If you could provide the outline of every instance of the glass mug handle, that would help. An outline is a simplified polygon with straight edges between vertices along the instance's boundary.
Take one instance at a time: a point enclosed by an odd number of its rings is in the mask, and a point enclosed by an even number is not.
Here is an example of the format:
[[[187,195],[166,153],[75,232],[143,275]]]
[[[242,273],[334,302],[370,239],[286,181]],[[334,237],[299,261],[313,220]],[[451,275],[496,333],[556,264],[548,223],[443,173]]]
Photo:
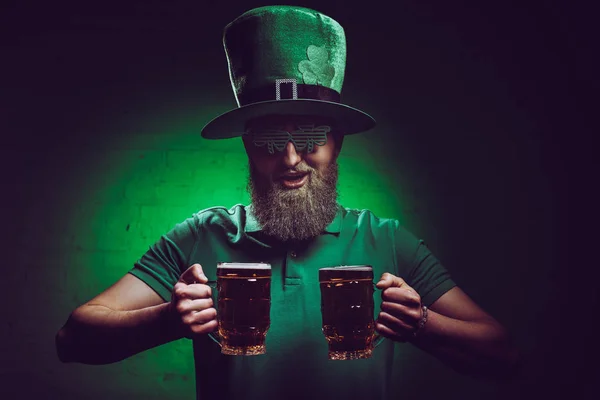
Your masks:
[[[386,338],[377,333],[374,333],[373,344],[373,346],[374,348],[380,345],[385,339]],[[376,283],[374,281],[373,284],[374,293],[379,290],[381,290],[376,287]]]
[[[217,311],[218,314],[218,302],[217,285],[217,281],[213,281],[209,280],[207,284],[211,289],[211,295],[213,302],[213,306]],[[222,347],[221,338],[220,334],[219,334],[218,330],[215,331],[208,334],[209,338],[221,347]]]

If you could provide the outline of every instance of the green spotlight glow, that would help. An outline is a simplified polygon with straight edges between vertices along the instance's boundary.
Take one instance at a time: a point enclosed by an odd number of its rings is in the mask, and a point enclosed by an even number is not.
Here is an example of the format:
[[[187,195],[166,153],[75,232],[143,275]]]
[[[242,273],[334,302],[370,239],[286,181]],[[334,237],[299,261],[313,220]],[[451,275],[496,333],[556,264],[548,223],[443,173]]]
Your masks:
[[[87,301],[123,276],[152,243],[176,224],[199,210],[217,205],[230,207],[238,203],[249,204],[249,196],[246,191],[247,173],[247,158],[240,138],[221,140],[208,140],[201,138],[199,132],[208,115],[218,115],[226,108],[204,108],[203,116],[175,114],[122,120],[106,130],[112,132],[110,137],[83,150],[78,170],[74,171],[70,183],[78,188],[78,197],[71,199],[73,207],[67,216],[66,235],[70,238],[62,249],[69,290],[79,302]],[[132,391],[147,398],[193,398],[195,394],[191,341],[181,340],[135,356],[120,363],[101,367],[104,382],[110,382],[110,393],[122,395]],[[353,135],[346,138],[340,158],[339,202],[349,208],[368,208],[380,216],[402,219],[407,205],[400,202],[400,189],[387,172],[394,168],[393,161],[381,162],[380,149],[367,136]],[[77,373],[80,391],[98,384],[91,382],[91,376],[80,369]]]

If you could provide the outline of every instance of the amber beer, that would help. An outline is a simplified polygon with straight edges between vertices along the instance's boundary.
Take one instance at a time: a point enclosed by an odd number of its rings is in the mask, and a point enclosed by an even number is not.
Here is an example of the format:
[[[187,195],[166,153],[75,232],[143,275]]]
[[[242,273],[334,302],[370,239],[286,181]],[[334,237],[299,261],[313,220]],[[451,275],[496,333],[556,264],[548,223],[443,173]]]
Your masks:
[[[270,294],[271,268],[270,264],[258,263],[217,263],[218,316],[218,332],[221,339],[221,353],[232,355],[256,355],[266,353],[265,338],[270,325]]]
[[[328,358],[334,360],[345,360],[367,358],[371,357],[375,335],[373,314],[374,308],[373,296],[374,290],[372,266],[348,266],[325,268],[319,269],[319,277],[321,293],[322,329],[329,346]]]

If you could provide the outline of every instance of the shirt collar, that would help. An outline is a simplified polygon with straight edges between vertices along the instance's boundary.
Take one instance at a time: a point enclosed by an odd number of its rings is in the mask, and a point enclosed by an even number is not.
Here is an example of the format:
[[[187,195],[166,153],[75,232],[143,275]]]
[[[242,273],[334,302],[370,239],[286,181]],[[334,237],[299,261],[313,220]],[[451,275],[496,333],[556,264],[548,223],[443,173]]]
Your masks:
[[[259,224],[254,215],[252,203],[251,205],[246,206],[246,220],[244,228],[244,231],[248,233],[261,231],[261,228]]]
[[[245,233],[258,232],[262,230],[253,212],[253,206],[249,204],[246,208],[246,222],[244,228]],[[342,212],[342,207],[338,205],[338,209],[334,218],[330,224],[324,228],[324,233],[338,234],[341,232],[342,220],[343,217]]]

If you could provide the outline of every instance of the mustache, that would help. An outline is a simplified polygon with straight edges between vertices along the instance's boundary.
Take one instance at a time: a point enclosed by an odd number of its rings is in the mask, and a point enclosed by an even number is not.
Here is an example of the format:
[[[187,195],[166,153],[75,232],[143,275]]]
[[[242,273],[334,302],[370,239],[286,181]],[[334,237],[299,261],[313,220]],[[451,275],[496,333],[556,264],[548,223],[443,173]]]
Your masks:
[[[276,178],[280,178],[284,176],[284,175],[295,174],[311,173],[315,172],[315,169],[311,167],[304,163],[299,163],[296,167],[292,168],[288,168],[283,170],[278,171],[274,176]]]

